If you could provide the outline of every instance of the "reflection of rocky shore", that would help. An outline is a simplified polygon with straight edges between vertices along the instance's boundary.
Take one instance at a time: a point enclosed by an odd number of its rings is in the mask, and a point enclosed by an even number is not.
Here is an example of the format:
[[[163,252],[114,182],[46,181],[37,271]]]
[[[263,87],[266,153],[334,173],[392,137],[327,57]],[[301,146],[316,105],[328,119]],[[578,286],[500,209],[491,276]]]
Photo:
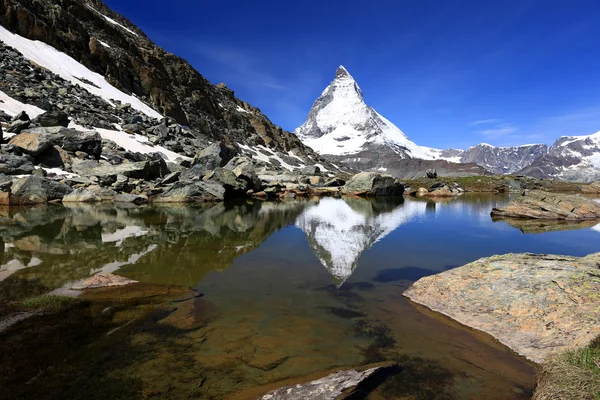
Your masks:
[[[325,198],[315,205],[306,209],[296,220],[296,225],[306,233],[309,244],[321,262],[329,271],[339,287],[352,273],[358,264],[361,254],[398,227],[416,217],[425,213],[427,203],[388,199],[371,201],[357,198],[336,199],[330,198]]]
[[[555,231],[574,230],[590,228],[599,230],[597,220],[572,221],[556,220],[522,219],[507,218],[491,218],[495,222],[504,222],[511,226],[511,227],[519,229],[523,233],[529,234],[532,233],[542,233]]]
[[[0,216],[0,237],[3,242],[0,248],[0,283],[0,293],[8,296],[19,288],[18,280],[33,282],[44,290],[52,290],[99,272],[118,272],[144,282],[190,286],[196,284],[209,271],[226,269],[236,257],[255,248],[274,232],[292,223],[303,209],[311,203],[306,200],[287,203],[244,202],[233,204],[216,204],[209,207],[170,206],[150,207],[116,207],[112,205],[81,205],[4,209]]]

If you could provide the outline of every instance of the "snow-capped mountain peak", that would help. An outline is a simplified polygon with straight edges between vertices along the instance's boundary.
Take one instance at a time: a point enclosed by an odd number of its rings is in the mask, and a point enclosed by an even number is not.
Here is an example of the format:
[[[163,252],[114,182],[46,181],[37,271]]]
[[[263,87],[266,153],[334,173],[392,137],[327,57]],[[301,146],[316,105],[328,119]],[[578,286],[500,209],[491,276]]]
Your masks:
[[[402,158],[437,159],[435,153],[428,148],[421,147],[410,141],[404,133],[392,123],[365,103],[361,89],[346,68],[340,66],[336,71],[335,78],[326,88],[312,106],[306,122],[295,131],[298,137],[306,144],[319,153],[327,155],[353,155],[371,149],[375,146],[383,146],[390,149]]]

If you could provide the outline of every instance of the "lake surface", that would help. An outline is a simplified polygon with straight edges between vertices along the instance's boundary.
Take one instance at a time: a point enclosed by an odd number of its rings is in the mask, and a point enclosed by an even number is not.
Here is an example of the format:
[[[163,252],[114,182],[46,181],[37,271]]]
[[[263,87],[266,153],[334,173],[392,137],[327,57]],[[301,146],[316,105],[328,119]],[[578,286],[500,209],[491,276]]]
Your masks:
[[[397,361],[401,368],[367,397],[371,399],[530,399],[534,383],[534,367],[483,333],[476,332],[407,301],[401,294],[413,281],[490,255],[514,252],[552,253],[581,256],[600,251],[600,225],[551,225],[535,223],[491,221],[491,207],[506,203],[509,198],[491,195],[466,195],[440,202],[400,198],[375,200],[329,198],[280,202],[250,201],[209,206],[117,207],[110,205],[80,205],[0,210],[1,263],[0,270],[0,320],[10,314],[12,305],[24,298],[47,293],[68,294],[74,283],[99,272],[110,272],[143,282],[129,287],[86,293],[67,313],[31,317],[0,334],[0,398],[153,398],[252,399],[270,388],[338,368],[385,361]]]

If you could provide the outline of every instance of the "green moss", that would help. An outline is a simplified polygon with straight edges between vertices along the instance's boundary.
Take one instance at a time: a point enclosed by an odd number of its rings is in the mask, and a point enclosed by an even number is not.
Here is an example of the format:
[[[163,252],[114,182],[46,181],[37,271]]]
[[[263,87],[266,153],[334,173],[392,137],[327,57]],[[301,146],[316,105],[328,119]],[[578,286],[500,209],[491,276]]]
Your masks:
[[[24,299],[19,303],[21,307],[31,310],[45,311],[50,312],[57,312],[62,310],[66,308],[72,304],[75,300],[74,298],[66,296],[52,295],[42,295],[40,296],[32,297]]]

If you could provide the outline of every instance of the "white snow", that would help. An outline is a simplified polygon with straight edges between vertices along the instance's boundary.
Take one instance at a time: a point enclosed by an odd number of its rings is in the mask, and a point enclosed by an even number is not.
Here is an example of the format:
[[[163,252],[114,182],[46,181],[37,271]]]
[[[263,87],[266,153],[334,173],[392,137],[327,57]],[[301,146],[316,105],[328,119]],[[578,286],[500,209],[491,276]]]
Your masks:
[[[250,112],[241,107],[242,106],[236,105],[236,110],[240,112],[246,113],[250,113]]]
[[[32,119],[44,113],[45,111],[35,106],[22,103],[12,98],[0,90],[0,110],[1,110],[12,116],[16,115],[22,111],[25,111],[30,117]]]
[[[111,48],[111,46],[105,42],[98,39],[97,39],[99,43],[103,46],[107,48]]]
[[[135,109],[153,118],[163,118],[160,114],[134,96],[128,95],[109,84],[102,75],[91,71],[71,57],[40,41],[33,41],[12,33],[0,25],[0,40],[19,51],[27,59],[55,73],[71,83],[76,84],[84,88],[89,92],[102,98],[112,105],[114,105],[113,100],[118,100],[124,103],[129,103]],[[83,78],[93,83],[93,85],[85,83],[77,78]]]
[[[238,143],[238,146],[243,149],[250,153],[254,159],[268,163],[273,165],[272,159],[278,161],[282,167],[290,171],[297,169],[304,168],[305,166],[304,161],[300,159],[303,163],[299,166],[294,166],[289,164],[282,159],[278,153],[268,148],[263,145],[259,145],[255,147],[251,147],[242,143]]]
[[[137,36],[139,35],[130,29],[124,26],[113,19],[99,12],[89,5],[87,5],[88,8],[94,11],[103,17],[110,23],[119,27],[125,30],[133,35]]]
[[[294,131],[305,144],[321,154],[340,155],[354,154],[363,150],[364,146],[370,143],[401,147],[413,158],[428,159],[437,159],[436,154],[430,148],[418,146],[413,142],[397,127],[370,107],[365,104],[361,90],[351,75],[341,66],[346,73],[341,76],[336,77],[324,91],[318,101],[322,102],[331,97],[326,106],[318,112],[314,121],[309,119],[301,126]],[[314,128],[314,123],[323,134],[319,137],[313,137],[308,135]],[[365,130],[365,125],[371,128]],[[402,149],[395,149],[396,153]]]
[[[161,146],[153,145],[146,136],[135,134],[129,134],[124,132],[99,128],[94,129],[100,134],[102,138],[110,140],[123,148],[132,152],[138,152],[144,154],[155,153],[157,152],[162,154],[166,157],[168,161],[174,162],[178,159],[190,160],[190,158],[171,151]]]
[[[53,173],[60,176],[64,176],[68,178],[76,177],[80,176],[77,174],[68,172],[63,170],[59,168],[41,168],[47,172],[45,173]]]
[[[103,243],[108,243],[115,242],[116,246],[120,247],[127,238],[138,237],[146,235],[149,231],[138,226],[127,226],[124,228],[118,229],[114,232],[110,233],[101,233],[101,239]]]
[[[128,257],[127,261],[115,261],[104,265],[100,268],[92,270],[90,276],[99,273],[113,273],[119,269],[123,266],[137,263],[141,257],[153,251],[158,247],[156,244],[152,244],[145,250],[139,253],[134,254]]]

